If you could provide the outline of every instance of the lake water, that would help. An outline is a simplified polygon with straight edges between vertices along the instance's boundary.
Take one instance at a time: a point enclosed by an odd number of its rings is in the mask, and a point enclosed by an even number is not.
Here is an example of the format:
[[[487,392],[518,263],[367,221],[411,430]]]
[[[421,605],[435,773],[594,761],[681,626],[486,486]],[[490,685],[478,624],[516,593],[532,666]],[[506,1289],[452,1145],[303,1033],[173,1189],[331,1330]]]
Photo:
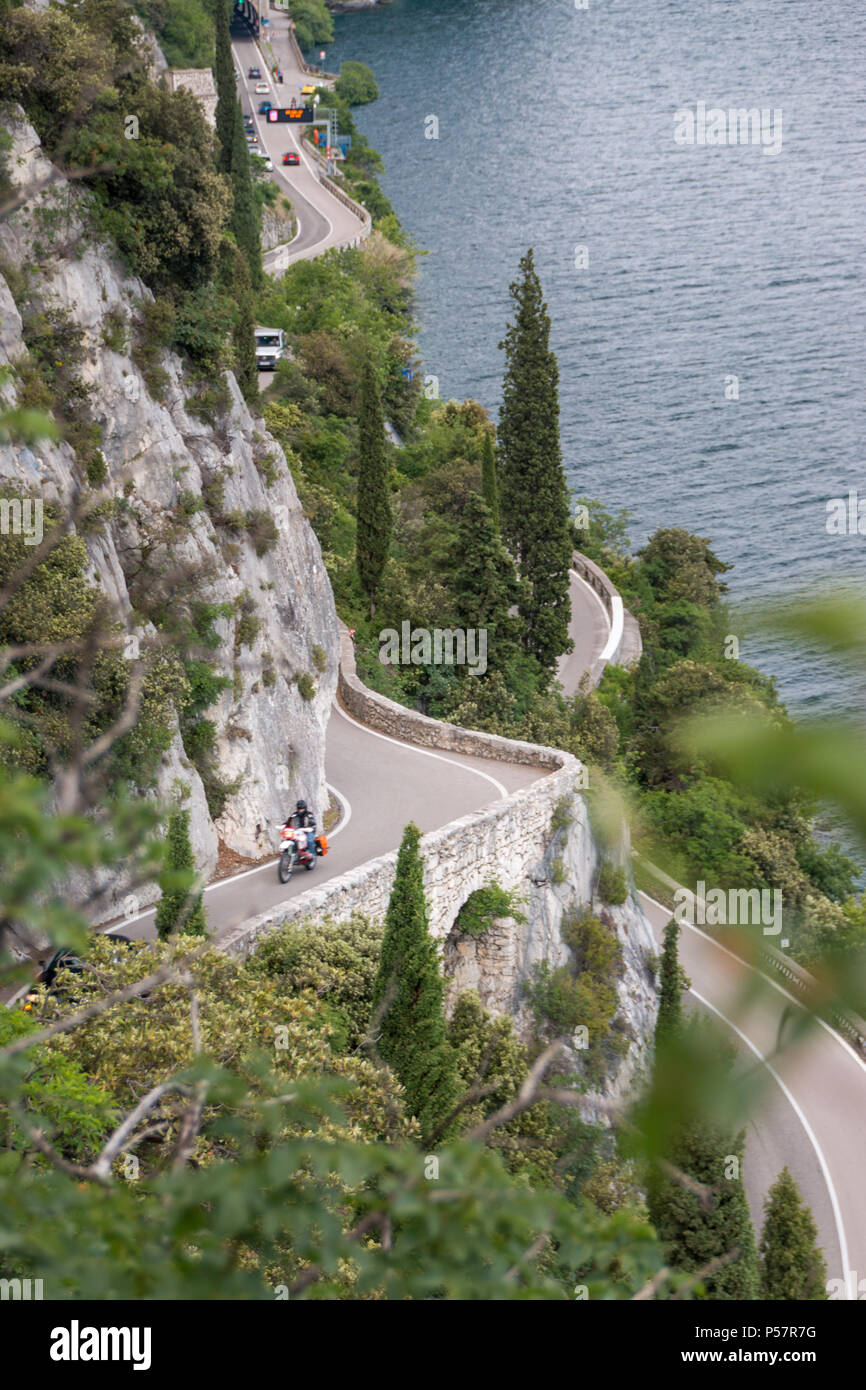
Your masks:
[[[848,0],[590,0],[586,11],[567,0],[397,0],[386,8],[338,16],[327,66],[356,58],[372,67],[383,95],[355,116],[387,164],[383,186],[420,248],[419,350],[443,397],[475,397],[494,413],[499,404],[508,288],[525,247],[533,246],[553,323],[552,340],[560,362],[563,455],[574,492],[632,512],[636,544],[659,525],[679,525],[711,538],[719,555],[736,566],[728,578],[737,606],[826,584],[866,583],[866,536],[827,534],[826,501],[858,488],[866,504],[863,423],[866,276],[863,263],[866,178],[866,11]],[[777,675],[788,706],[800,713],[866,709],[865,681],[835,672],[809,652],[750,635],[741,643],[741,657]],[[677,144],[675,110],[756,108],[782,112],[778,153],[755,144]]]

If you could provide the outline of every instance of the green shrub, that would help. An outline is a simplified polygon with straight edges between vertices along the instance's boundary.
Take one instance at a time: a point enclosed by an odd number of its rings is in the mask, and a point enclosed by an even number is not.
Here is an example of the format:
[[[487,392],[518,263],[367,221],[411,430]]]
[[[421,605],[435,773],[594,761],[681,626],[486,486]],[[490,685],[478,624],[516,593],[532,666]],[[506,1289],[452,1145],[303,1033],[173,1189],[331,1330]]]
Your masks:
[[[316,692],[316,685],[311,675],[306,672],[301,672],[296,675],[296,682],[299,692],[304,700],[309,701],[313,699]]]
[[[373,73],[369,67],[357,61],[344,61],[341,66],[340,76],[334,86],[337,95],[349,106],[364,104],[376,100],[379,96],[379,90]]]
[[[306,922],[284,928],[265,937],[245,967],[255,975],[266,975],[292,994],[310,989],[325,1003],[330,1021],[337,1031],[330,1044],[337,1051],[356,1051],[364,1039],[370,1020],[373,987],[378,967],[383,926],[356,912],[346,921],[336,922],[329,918],[321,923]]]
[[[272,513],[259,509],[247,511],[244,520],[246,529],[257,556],[262,557],[278,543],[279,535]]]
[[[614,905],[620,905],[626,902],[628,891],[628,883],[625,869],[605,861],[602,866],[599,876],[597,888],[598,897],[604,902]]]
[[[325,650],[320,644],[314,643],[311,649],[311,655],[314,668],[320,674],[324,672],[327,662],[327,658]]]
[[[556,803],[553,810],[551,821],[551,832],[555,834],[570,827],[573,822],[573,817],[571,811],[571,797],[565,794]]]
[[[128,345],[128,324],[126,316],[121,308],[114,306],[107,311],[103,321],[101,336],[103,345],[108,348],[118,353],[126,352]]]
[[[526,922],[526,916],[517,908],[518,895],[502,888],[494,881],[470,894],[458,912],[453,929],[460,934],[471,936],[480,936],[487,932],[496,918],[511,917],[520,922]]]
[[[100,487],[106,482],[108,475],[107,465],[102,450],[96,450],[87,461],[85,471],[88,483],[94,487]]]

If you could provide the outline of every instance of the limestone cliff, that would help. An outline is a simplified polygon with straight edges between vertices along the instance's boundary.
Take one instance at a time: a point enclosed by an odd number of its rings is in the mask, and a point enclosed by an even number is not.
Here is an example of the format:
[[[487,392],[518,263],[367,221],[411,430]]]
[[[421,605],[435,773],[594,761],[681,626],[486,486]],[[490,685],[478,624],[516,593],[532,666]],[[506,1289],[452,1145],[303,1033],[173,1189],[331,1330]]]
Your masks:
[[[274,848],[274,824],[297,795],[323,808],[325,732],[336,681],[338,634],[333,598],[317,540],[302,511],[282,450],[246,405],[231,374],[227,374],[228,405],[211,424],[190,410],[191,387],[178,356],[160,352],[156,395],[129,344],[152,296],[89,227],[82,191],[59,180],[0,225],[0,367],[10,367],[1,390],[5,406],[16,401],[27,365],[26,328],[13,289],[27,318],[40,309],[62,310],[81,329],[84,351],[79,374],[87,394],[87,414],[99,427],[107,475],[104,486],[118,505],[107,523],[85,535],[93,578],[116,606],[131,636],[130,655],[154,633],[146,618],[153,592],[143,592],[143,572],[150,590],[178,571],[197,581],[196,599],[220,607],[213,627],[220,640],[209,658],[231,684],[206,713],[216,726],[216,753],[221,779],[232,788],[216,823],[208,812],[202,781],[177,734],[159,772],[155,794],[168,798],[184,785],[198,867],[207,878],[216,864],[218,837],[239,853],[258,856]],[[0,491],[66,501],[83,484],[80,461],[66,442],[34,447],[0,445]],[[30,187],[53,174],[35,133],[22,117],[6,123],[14,141],[6,166],[15,184]],[[258,517],[259,534],[237,526],[227,531],[220,516]]]

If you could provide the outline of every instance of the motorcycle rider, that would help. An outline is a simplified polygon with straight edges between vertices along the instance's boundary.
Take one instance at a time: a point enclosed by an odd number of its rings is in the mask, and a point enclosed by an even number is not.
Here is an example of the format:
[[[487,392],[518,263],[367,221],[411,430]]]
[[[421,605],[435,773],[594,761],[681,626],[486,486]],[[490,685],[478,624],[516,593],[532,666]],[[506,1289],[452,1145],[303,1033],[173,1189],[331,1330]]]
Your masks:
[[[299,799],[296,804],[296,810],[286,820],[284,829],[289,827],[306,830],[307,836],[307,850],[310,856],[315,857],[316,850],[315,841],[316,820],[314,815],[309,811],[305,800]]]

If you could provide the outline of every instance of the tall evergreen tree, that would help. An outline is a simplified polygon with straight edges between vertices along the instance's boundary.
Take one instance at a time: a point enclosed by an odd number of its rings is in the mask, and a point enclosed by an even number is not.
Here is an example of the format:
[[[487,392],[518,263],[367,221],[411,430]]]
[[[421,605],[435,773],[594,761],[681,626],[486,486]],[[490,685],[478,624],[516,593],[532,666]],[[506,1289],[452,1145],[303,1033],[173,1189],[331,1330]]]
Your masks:
[[[386,914],[379,968],[373,992],[374,1009],[382,1010],[378,1040],[379,1054],[391,1067],[405,1089],[407,1111],[418,1119],[424,1140],[433,1135],[452,1110],[458,1093],[457,1059],[447,1039],[444,1012],[444,985],[435,944],[429,933],[418,828],[410,823],[405,830],[398,856],[395,878]]]
[[[744,1134],[733,1137],[729,1131],[705,1120],[684,1124],[668,1156],[673,1167],[713,1190],[708,1207],[703,1204],[701,1194],[689,1189],[667,1171],[653,1167],[647,1185],[647,1204],[651,1222],[665,1246],[666,1261],[676,1270],[694,1274],[715,1259],[739,1250],[737,1257],[703,1280],[709,1298],[716,1300],[756,1299],[758,1295],[758,1270],[754,1234],[741,1174]]]
[[[166,938],[179,928],[182,935],[208,935],[202,893],[193,892],[184,887],[166,886],[156,909],[155,923],[159,938]],[[189,833],[190,814],[188,810],[179,810],[171,813],[168,826],[166,868],[173,873],[194,871],[195,866]]]
[[[493,519],[496,529],[499,530],[501,525],[499,495],[499,483],[494,442],[491,432],[485,432],[483,445],[482,460],[482,495]]]
[[[502,345],[507,357],[498,435],[502,483],[500,501],[503,534],[514,554],[527,587],[520,611],[525,623],[525,646],[545,670],[552,671],[558,656],[573,648],[567,632],[570,618],[569,573],[573,551],[567,486],[562,466],[559,433],[558,364],[549,344],[550,322],[533,259],[531,249],[520,261],[521,278],[509,286],[516,312]]]
[[[458,529],[454,560],[455,616],[458,624],[466,628],[485,629],[487,634],[487,669],[502,671],[518,653],[517,638],[520,622],[508,613],[519,597],[520,589],[513,563],[501,540],[497,527],[486,502],[476,495],[467,499]]]
[[[760,1299],[780,1301],[818,1301],[827,1299],[827,1272],[823,1254],[817,1243],[817,1231],[810,1209],[804,1203],[796,1183],[785,1166],[769,1190],[764,1205],[764,1222],[759,1251],[760,1263]]]
[[[259,398],[255,332],[255,317],[252,286],[246,258],[225,238],[230,254],[226,259],[231,269],[230,287],[235,301],[235,317],[232,331],[235,373],[244,398],[249,403],[255,403]]]
[[[246,259],[252,284],[255,289],[260,288],[263,280],[259,215],[254,201],[249,153],[247,149],[239,103],[235,99],[233,118],[231,172],[233,207],[229,225],[239,248]]]
[[[226,174],[231,173],[235,120],[235,108],[237,104],[237,92],[231,48],[229,0],[214,0],[215,36],[215,53],[214,76],[217,93],[216,122],[218,168]]]
[[[674,1037],[680,1030],[682,1023],[682,992],[684,987],[688,987],[678,956],[679,924],[672,918],[664,930],[660,974],[660,1001],[654,1036],[656,1049]]]
[[[368,358],[363,367],[359,415],[359,460],[356,543],[356,563],[363,589],[370,603],[370,616],[375,613],[375,601],[388,556],[393,522],[389,491],[389,465],[387,455],[383,409],[372,363]]]

